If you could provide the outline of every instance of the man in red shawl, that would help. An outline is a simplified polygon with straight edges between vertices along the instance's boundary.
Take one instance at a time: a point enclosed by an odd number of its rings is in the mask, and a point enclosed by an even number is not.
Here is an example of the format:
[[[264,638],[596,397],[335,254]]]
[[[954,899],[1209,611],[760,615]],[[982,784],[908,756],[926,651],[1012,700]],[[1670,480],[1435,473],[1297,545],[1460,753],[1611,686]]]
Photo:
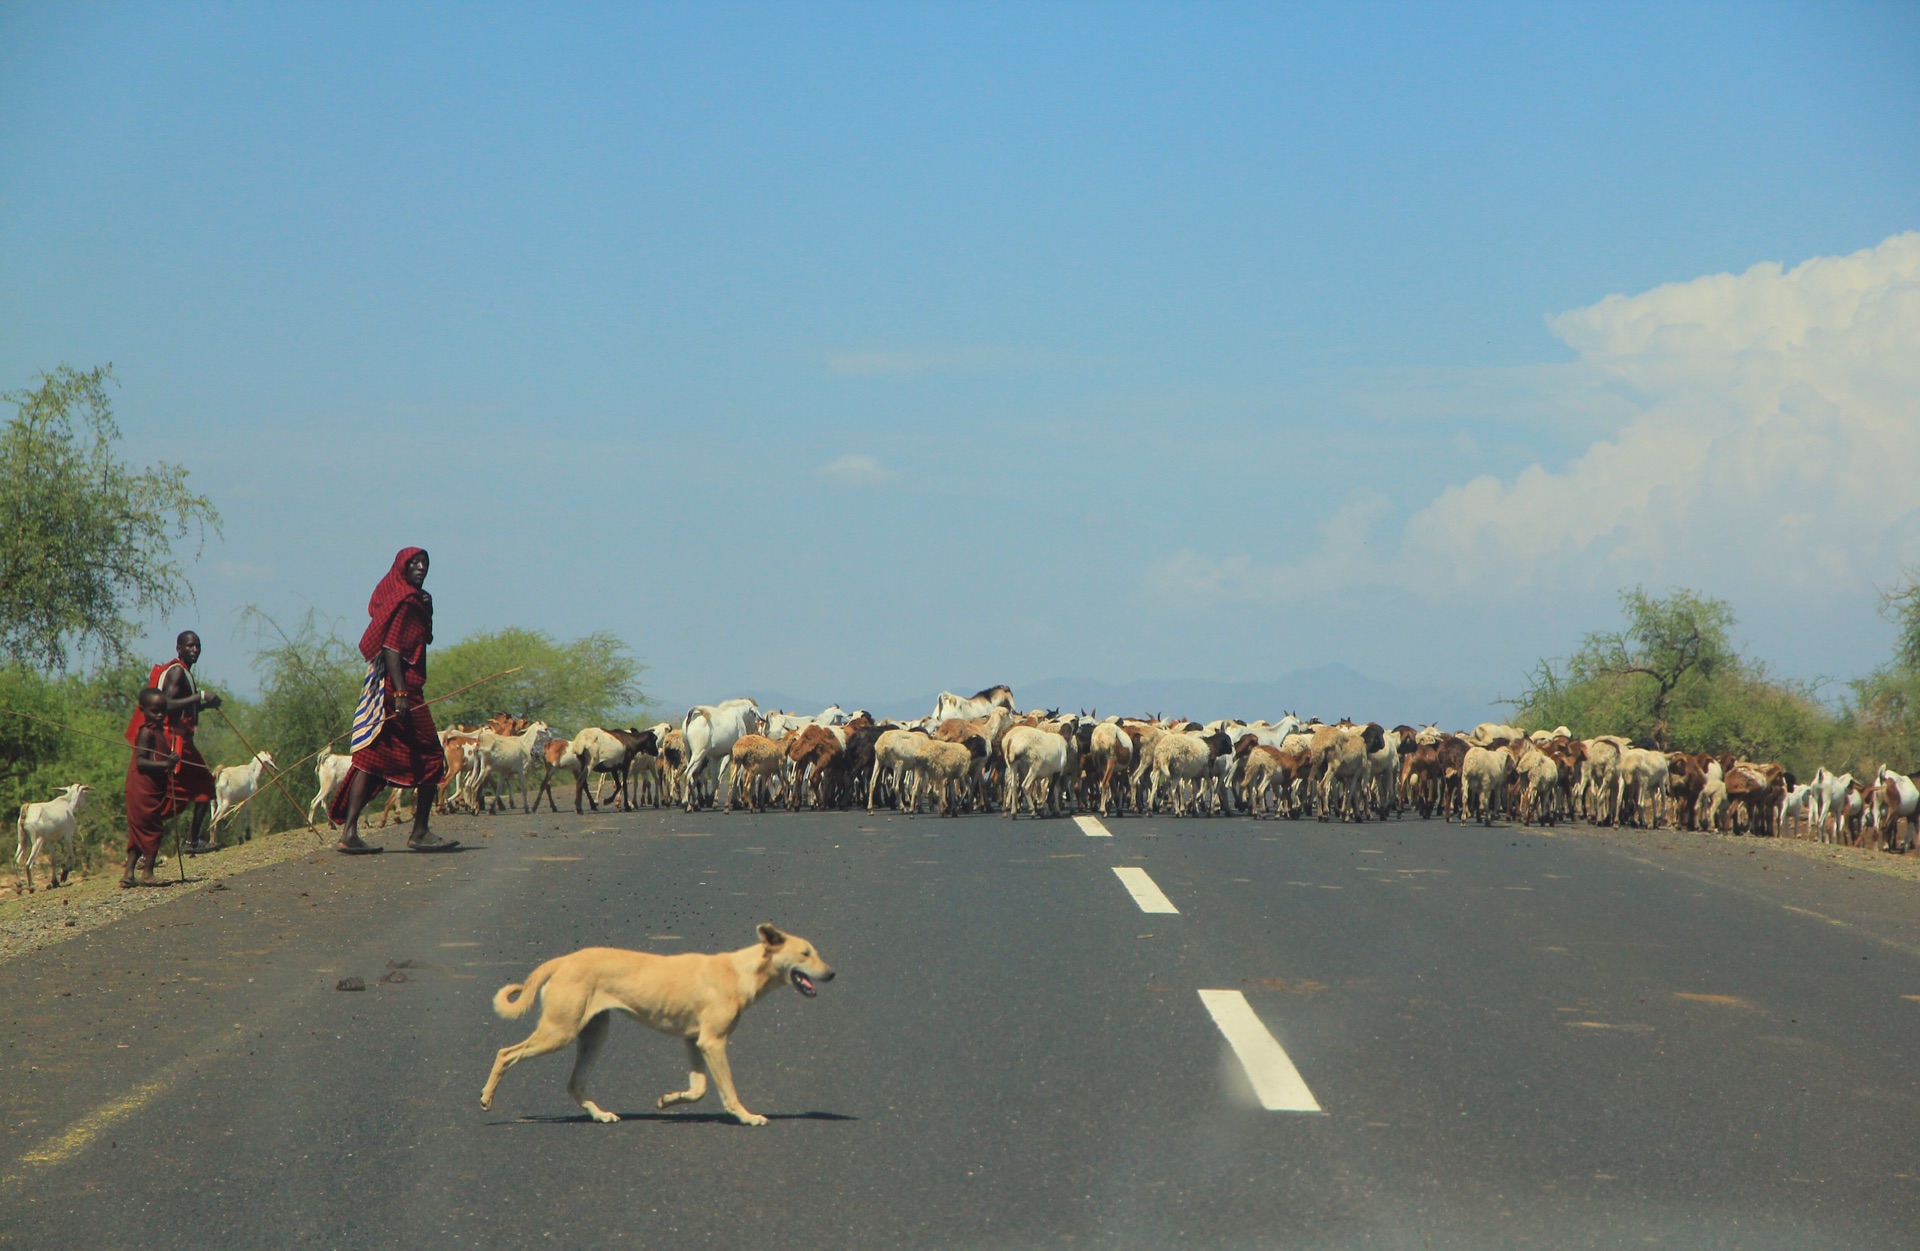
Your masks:
[[[134,747],[125,782],[128,840],[125,866],[119,885],[123,888],[155,885],[154,867],[167,820],[179,810],[173,800],[172,774],[179,761],[170,743],[166,725],[166,699],[161,689],[150,687],[142,691],[138,699],[140,727],[135,731]]]
[[[215,794],[214,779],[194,741],[200,710],[218,708],[221,701],[214,692],[198,690],[191,671],[201,654],[201,640],[195,631],[182,631],[176,638],[176,658],[153,666],[148,685],[161,691],[166,753],[178,758],[170,772],[169,816],[192,805],[193,813],[190,838],[182,850],[189,855],[218,849],[206,839],[207,823]],[[129,744],[134,744],[146,718],[144,712],[137,709],[125,733]]]
[[[431,852],[454,850],[459,842],[438,838],[429,830],[429,818],[447,766],[435,723],[424,701],[427,644],[432,641],[432,598],[422,587],[430,564],[427,552],[412,546],[398,552],[390,570],[375,589],[369,603],[370,623],[359,644],[368,669],[352,732],[352,767],[330,806],[330,818],[344,827],[336,849],[348,855],[381,852],[358,837],[358,820],[365,803],[383,786],[415,787],[414,824],[408,840],[409,850]]]

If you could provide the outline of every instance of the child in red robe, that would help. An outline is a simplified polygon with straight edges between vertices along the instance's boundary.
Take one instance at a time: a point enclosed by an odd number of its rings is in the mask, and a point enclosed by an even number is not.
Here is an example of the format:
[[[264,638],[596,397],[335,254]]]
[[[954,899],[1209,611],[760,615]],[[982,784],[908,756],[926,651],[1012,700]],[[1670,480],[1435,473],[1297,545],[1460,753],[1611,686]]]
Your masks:
[[[141,720],[133,735],[133,750],[125,782],[128,834],[126,861],[120,884],[122,888],[156,885],[153,870],[167,820],[181,809],[172,775],[182,760],[168,733],[165,696],[158,687],[143,689],[138,701]]]

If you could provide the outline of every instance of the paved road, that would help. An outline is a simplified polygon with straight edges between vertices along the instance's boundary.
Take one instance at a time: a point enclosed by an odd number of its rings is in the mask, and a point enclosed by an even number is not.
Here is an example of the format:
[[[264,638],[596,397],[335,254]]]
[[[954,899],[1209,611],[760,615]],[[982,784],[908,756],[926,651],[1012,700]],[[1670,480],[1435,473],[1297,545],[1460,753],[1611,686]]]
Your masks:
[[[447,822],[478,845],[460,856],[296,859],[0,967],[7,1083],[0,1093],[0,1243],[36,1248],[687,1246],[854,1247],[1920,1247],[1920,1093],[1910,1052],[1920,1009],[1920,887],[1723,839],[1702,850],[1411,821],[1351,827],[1221,820],[1118,819],[1093,838],[1071,821],[651,813]],[[749,1013],[730,1051],[744,1101],[773,1124],[739,1128],[708,1105],[656,1114],[652,1098],[683,1082],[679,1045],[618,1021],[592,1090],[624,1123],[592,1125],[563,1093],[570,1052],[514,1069],[490,1114],[476,1100],[494,1051],[530,1028],[491,1016],[490,993],[551,955],[598,942],[667,951],[737,948],[768,918],[812,939],[841,975],[813,1001],[779,989]],[[1239,991],[1325,1112],[1268,1111],[1198,991]],[[1179,912],[1144,913],[1114,868],[1140,868]]]

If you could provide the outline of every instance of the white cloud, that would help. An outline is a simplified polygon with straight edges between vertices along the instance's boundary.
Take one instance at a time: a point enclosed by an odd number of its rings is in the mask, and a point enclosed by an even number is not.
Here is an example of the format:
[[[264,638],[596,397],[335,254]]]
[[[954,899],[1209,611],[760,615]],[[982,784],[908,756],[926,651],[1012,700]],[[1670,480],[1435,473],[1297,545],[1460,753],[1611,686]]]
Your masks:
[[[1363,492],[1344,506],[1328,514],[1317,524],[1318,544],[1303,559],[1288,565],[1263,564],[1241,554],[1216,560],[1187,549],[1150,566],[1145,579],[1149,590],[1173,602],[1269,603],[1335,590],[1353,583],[1378,563],[1369,552],[1373,531],[1388,508],[1387,498],[1372,492]]]
[[[815,477],[831,485],[844,488],[855,488],[882,484],[891,480],[895,475],[873,457],[862,454],[849,454],[817,467],[813,472]]]
[[[1398,540],[1377,551],[1335,524],[1301,561],[1266,566],[1240,556],[1216,560],[1186,552],[1154,569],[1149,586],[1227,601],[1268,601],[1305,591],[1384,584],[1444,597],[1490,587],[1518,590],[1737,580],[1785,588],[1858,589],[1888,580],[1920,547],[1920,235],[1914,231],[1849,256],[1816,258],[1787,270],[1774,262],[1602,301],[1549,319],[1549,327],[1581,356],[1566,368],[1570,393],[1592,395],[1595,377],[1633,399],[1633,415],[1559,469],[1535,464],[1510,479],[1487,476],[1452,486],[1408,519]]]

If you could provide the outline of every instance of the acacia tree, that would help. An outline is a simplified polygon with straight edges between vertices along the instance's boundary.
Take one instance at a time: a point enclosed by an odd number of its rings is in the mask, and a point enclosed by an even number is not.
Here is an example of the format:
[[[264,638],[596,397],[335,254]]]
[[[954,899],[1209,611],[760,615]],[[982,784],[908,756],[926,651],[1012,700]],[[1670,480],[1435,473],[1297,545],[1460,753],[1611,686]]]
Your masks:
[[[1853,683],[1854,704],[1850,714],[1861,737],[1851,760],[1856,769],[1870,769],[1877,763],[1891,760],[1900,768],[1912,768],[1920,753],[1920,566],[1906,569],[1904,585],[1882,593],[1880,613],[1895,624],[1897,630],[1892,661]]]
[[[1629,624],[1624,632],[1589,635],[1582,649],[1593,673],[1616,678],[1646,680],[1638,684],[1646,693],[1646,715],[1656,748],[1667,747],[1675,695],[1686,683],[1706,683],[1739,665],[1739,656],[1729,639],[1735,618],[1727,602],[1702,597],[1682,588],[1662,599],[1651,597],[1639,586],[1621,593],[1621,605]]]
[[[639,682],[643,669],[620,638],[604,631],[562,644],[543,631],[509,628],[477,633],[429,655],[428,697],[455,690],[498,671],[517,667],[521,670],[435,708],[442,724],[481,722],[494,713],[506,712],[546,721],[557,730],[568,733],[591,724],[633,724],[644,712],[647,700]]]
[[[208,528],[219,534],[221,518],[210,500],[188,488],[188,470],[165,462],[132,469],[116,453],[120,436],[105,386],[114,379],[109,365],[82,372],[64,364],[38,378],[38,387],[0,395],[17,410],[0,435],[0,648],[11,658],[65,672],[75,651],[118,661],[128,656],[137,617],[167,612],[192,595],[174,546],[192,534],[203,547]]]
[[[1729,605],[1682,588],[1660,599],[1637,586],[1619,593],[1626,629],[1586,634],[1579,649],[1559,668],[1543,660],[1533,672],[1530,688],[1513,702],[1528,723],[1567,724],[1583,733],[1620,733],[1647,739],[1663,750],[1673,739],[1676,718],[1706,707],[1718,679],[1746,676],[1741,658],[1730,638],[1735,618]]]

